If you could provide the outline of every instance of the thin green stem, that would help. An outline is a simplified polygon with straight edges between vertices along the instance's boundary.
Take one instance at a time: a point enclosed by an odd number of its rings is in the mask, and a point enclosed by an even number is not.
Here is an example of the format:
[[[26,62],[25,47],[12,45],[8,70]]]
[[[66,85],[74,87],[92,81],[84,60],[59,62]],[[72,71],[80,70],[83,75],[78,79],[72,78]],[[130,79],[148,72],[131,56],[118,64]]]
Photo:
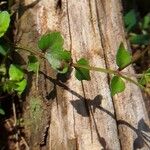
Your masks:
[[[98,67],[89,66],[81,65],[73,63],[72,66],[76,68],[82,68],[94,71],[106,73],[113,74],[117,73],[116,72],[116,71],[109,69],[102,68]]]
[[[89,66],[81,65],[74,63],[72,63],[72,66],[75,68],[82,68],[94,71],[106,73],[122,77],[123,78],[128,81],[129,81],[134,84],[138,86],[142,89],[145,90],[145,87],[140,84],[134,80],[129,77],[130,76],[140,77],[142,75],[140,74],[131,74],[124,72],[123,72],[116,70],[108,69],[97,67]],[[14,47],[14,48],[23,50],[39,56],[41,58],[46,59],[44,53],[34,50],[24,48],[20,47]]]
[[[117,71],[119,70],[115,71],[117,70],[107,69],[97,67],[89,66],[88,66],[76,64],[73,63],[72,66],[76,68],[82,68],[94,71],[106,73],[111,74],[122,77],[123,78],[126,80],[131,82],[136,85],[145,90],[145,87],[140,84],[134,80],[124,75],[120,72]]]

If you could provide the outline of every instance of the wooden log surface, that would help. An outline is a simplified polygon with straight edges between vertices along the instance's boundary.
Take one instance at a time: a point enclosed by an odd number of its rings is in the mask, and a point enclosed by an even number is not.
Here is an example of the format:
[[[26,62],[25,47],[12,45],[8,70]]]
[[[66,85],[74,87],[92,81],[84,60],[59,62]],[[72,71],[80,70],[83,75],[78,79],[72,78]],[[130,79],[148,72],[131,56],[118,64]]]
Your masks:
[[[26,138],[31,149],[36,150],[40,149],[61,150],[98,150],[102,149],[107,150],[127,150],[138,149],[148,150],[150,149],[149,144],[148,135],[150,131],[149,126],[149,121],[140,89],[131,83],[127,83],[126,91],[112,98],[111,99],[109,83],[110,81],[110,76],[103,73],[91,72],[91,81],[85,81],[81,82],[76,80],[74,76],[74,71],[72,71],[68,79],[64,81],[62,76],[53,71],[48,63],[42,60],[41,63],[41,69],[37,87],[35,76],[31,74],[28,75],[29,85],[30,89],[27,94],[24,104],[24,114]],[[65,40],[65,48],[71,51],[72,57],[74,62],[83,56],[88,59],[91,66],[97,66],[107,68],[116,68],[115,59],[116,51],[121,41],[122,42],[126,43],[121,10],[122,12],[120,0],[46,0],[24,0],[22,8],[18,13],[19,18],[16,27],[16,41],[19,46],[26,48],[37,49],[37,42],[40,36],[47,32],[56,31],[60,31]],[[132,67],[128,67],[125,71],[132,73],[134,72]],[[27,55],[23,52],[19,52],[26,60]]]

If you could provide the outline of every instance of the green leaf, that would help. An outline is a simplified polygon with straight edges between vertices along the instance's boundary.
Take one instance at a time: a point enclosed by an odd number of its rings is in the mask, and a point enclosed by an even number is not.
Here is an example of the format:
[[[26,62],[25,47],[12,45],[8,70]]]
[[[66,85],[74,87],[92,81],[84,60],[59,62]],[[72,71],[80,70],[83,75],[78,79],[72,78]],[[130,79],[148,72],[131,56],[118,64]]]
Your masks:
[[[84,68],[80,67],[75,67],[75,75],[76,77],[79,81],[84,80],[90,80],[91,79],[90,76],[89,69]],[[81,66],[80,65],[82,66],[89,67],[89,63],[87,59],[86,61],[84,58],[81,58],[81,59],[77,61],[77,65]]]
[[[12,64],[11,63],[9,70],[9,79],[12,80],[18,81],[22,80],[24,76],[24,72],[23,71],[18,65]]]
[[[48,49],[53,50],[57,50],[62,49],[64,42],[64,41],[60,33],[61,32],[53,32],[42,36],[40,40],[38,42],[38,46],[42,51],[46,51]]]
[[[145,35],[141,34],[132,34],[129,38],[129,39],[132,44],[145,45],[149,44],[150,42],[150,35],[146,34]]]
[[[32,71],[36,73],[38,72],[39,68],[39,62],[37,58],[35,56],[31,55],[29,56],[28,57],[28,68],[27,66],[28,71]]]
[[[142,29],[148,29],[150,26],[150,14],[149,14],[145,16],[144,17],[142,21]]]
[[[18,86],[17,84],[16,86],[16,81],[13,81],[9,80],[5,82],[3,86],[3,90],[4,92],[13,93],[14,91]]]
[[[137,21],[137,16],[135,10],[131,9],[133,10],[130,10],[126,15],[125,13],[124,19],[125,25],[128,32],[136,25]]]
[[[71,56],[70,52],[69,52],[65,50],[53,50],[51,51],[50,51],[47,53],[45,55],[46,58],[51,65],[53,69],[57,70],[59,73],[66,73],[68,71],[69,63],[71,60]]]
[[[27,83],[26,79],[24,79],[21,81],[16,83],[16,85],[19,87],[15,88],[15,92],[16,90],[17,92],[20,96],[25,89],[27,84]]]
[[[8,50],[8,46],[4,45],[0,45],[0,55],[1,53],[4,57],[6,55]]]
[[[115,76],[114,76],[111,81],[111,86],[110,84],[111,90],[111,95],[114,96],[114,95],[124,91],[125,87],[125,84],[121,77]]]
[[[0,37],[2,37],[5,33],[7,30],[9,26],[10,20],[10,14],[6,11],[1,11],[0,14]]]
[[[5,111],[1,108],[0,109],[0,115],[5,115]]]
[[[144,86],[145,85],[149,83],[150,81],[150,68],[145,72],[144,72],[140,80],[139,81],[140,84]]]
[[[123,68],[127,65],[132,61],[132,57],[129,51],[126,50],[123,44],[124,43],[121,43],[117,52],[116,58],[116,62],[119,68],[122,69]]]

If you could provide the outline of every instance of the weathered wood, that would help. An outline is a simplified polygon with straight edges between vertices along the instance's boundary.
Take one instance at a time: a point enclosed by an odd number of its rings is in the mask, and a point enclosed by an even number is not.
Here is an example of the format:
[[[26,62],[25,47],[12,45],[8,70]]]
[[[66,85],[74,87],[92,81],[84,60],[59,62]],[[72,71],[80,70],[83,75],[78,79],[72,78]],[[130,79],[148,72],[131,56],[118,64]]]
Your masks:
[[[47,62],[41,62],[41,74],[40,74],[38,86],[36,84],[34,76],[29,75],[30,79],[30,90],[27,95],[24,109],[24,113],[26,137],[31,149],[70,150],[97,150],[101,149],[114,150],[127,150],[140,148],[146,150],[150,149],[144,142],[142,146],[142,131],[149,132],[149,121],[140,90],[131,83],[127,83],[126,91],[121,94],[119,94],[112,99],[110,95],[109,82],[110,77],[104,73],[91,72],[91,81],[86,81],[80,82],[76,80],[72,72],[69,79],[65,82],[52,70]],[[65,39],[65,48],[71,51],[74,62],[82,57],[89,59],[91,65],[107,68],[116,68],[115,61],[115,57],[116,51],[121,41],[126,43],[122,20],[121,7],[119,0],[62,0],[42,0],[24,12],[22,10],[18,23],[18,33],[17,37],[18,43],[21,47],[37,49],[37,41],[40,36],[46,32],[51,31],[60,31]],[[23,0],[26,6],[34,2],[33,0]],[[128,67],[126,71],[133,73],[132,67]]]

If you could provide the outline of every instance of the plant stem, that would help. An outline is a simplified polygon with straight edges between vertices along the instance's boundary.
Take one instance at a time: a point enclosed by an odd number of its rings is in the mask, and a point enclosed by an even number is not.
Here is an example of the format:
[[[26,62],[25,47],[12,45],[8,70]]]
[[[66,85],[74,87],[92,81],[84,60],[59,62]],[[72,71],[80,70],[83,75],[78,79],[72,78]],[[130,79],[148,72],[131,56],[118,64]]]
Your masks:
[[[115,71],[110,69],[106,69],[98,67],[89,66],[81,65],[73,63],[72,66],[76,68],[82,68],[94,71],[101,72],[105,73],[114,74],[117,72]]]
[[[128,81],[129,81],[143,89],[144,89],[146,88],[134,80],[124,75],[120,72],[117,70],[118,71],[114,70],[101,68],[98,67],[88,66],[76,64],[73,63],[72,66],[76,68],[82,68],[94,71],[106,73],[111,74],[122,77],[123,78]]]
[[[82,68],[94,71],[106,73],[111,74],[122,77],[123,78],[128,81],[129,81],[138,86],[145,91],[146,91],[144,86],[143,86],[134,80],[129,77],[130,76],[139,77],[143,75],[141,74],[129,74],[125,72],[121,72],[120,70],[116,70],[108,69],[97,67],[89,66],[81,65],[74,63],[72,63],[72,66],[75,68]],[[46,59],[44,53],[34,50],[24,48],[20,47],[14,47],[14,48],[26,51],[31,53],[35,55],[37,55],[41,58]],[[147,50],[147,49],[143,52],[145,53]]]

